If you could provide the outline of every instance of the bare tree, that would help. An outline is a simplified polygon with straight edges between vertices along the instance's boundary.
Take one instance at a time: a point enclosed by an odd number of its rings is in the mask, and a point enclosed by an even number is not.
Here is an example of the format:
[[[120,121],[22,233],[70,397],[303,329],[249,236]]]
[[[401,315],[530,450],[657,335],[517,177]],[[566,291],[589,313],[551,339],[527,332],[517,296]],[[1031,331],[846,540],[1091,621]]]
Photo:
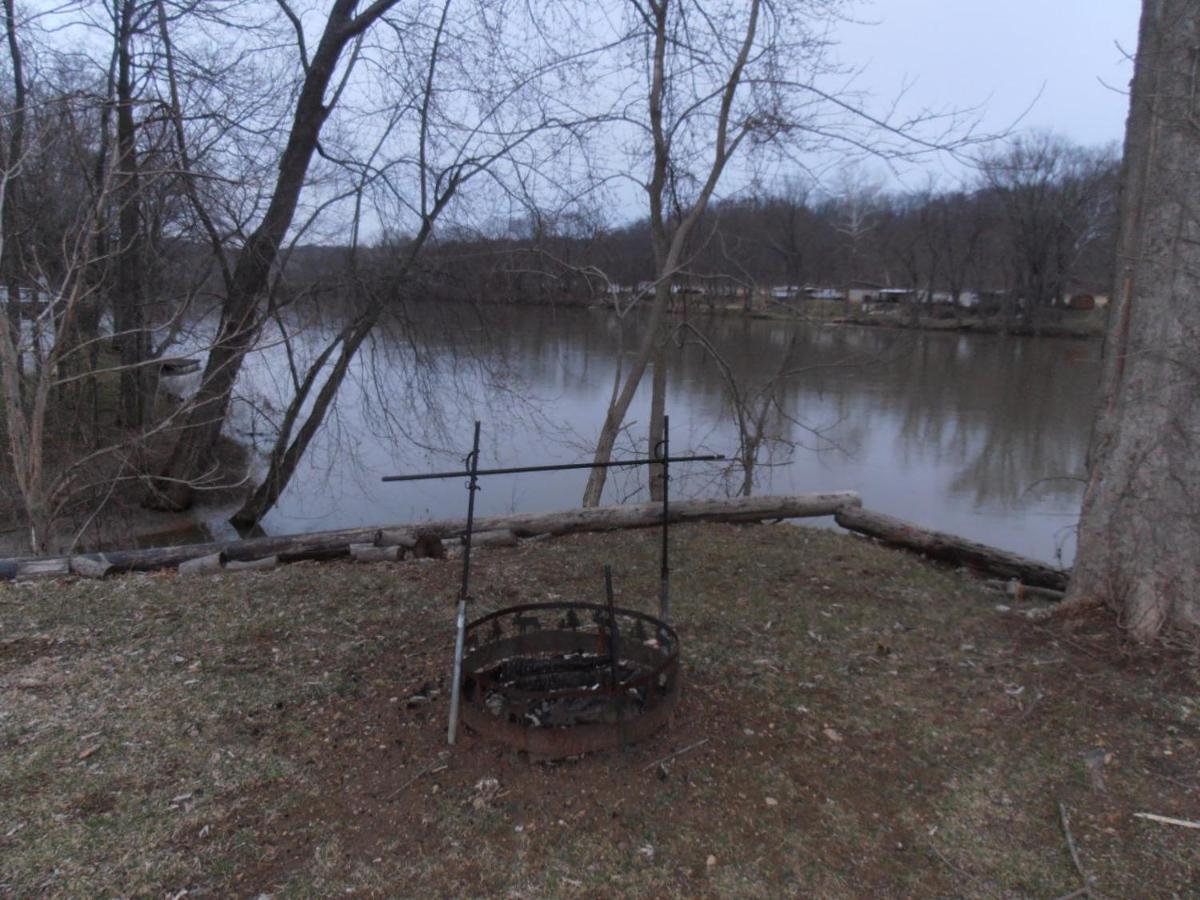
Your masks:
[[[1200,340],[1200,134],[1195,115],[1195,47],[1200,45],[1200,10],[1186,0],[1157,0],[1143,3],[1122,172],[1116,274],[1103,363],[1100,402],[1090,450],[1090,471],[1080,523],[1078,553],[1068,592],[1068,605],[1103,603],[1116,611],[1122,624],[1138,639],[1148,640],[1171,627],[1200,628],[1200,403],[1200,374],[1196,350]]]
[[[558,150],[559,141],[576,123],[554,110],[544,82],[576,64],[577,58],[561,48],[524,46],[518,60],[505,61],[495,48],[498,33],[526,22],[509,22],[486,6],[465,4],[454,18],[448,1],[438,11],[418,8],[416,21],[404,23],[408,38],[387,61],[390,78],[383,82],[391,114],[375,140],[372,153],[357,163],[349,146],[339,165],[352,173],[353,225],[346,293],[356,302],[356,310],[303,372],[295,366],[296,355],[289,353],[293,393],[280,422],[264,479],[232,519],[239,526],[255,525],[277,501],[330,409],[361,347],[386,315],[403,324],[403,312],[421,261],[441,219],[462,199],[463,189],[486,176],[501,179],[500,169],[534,171]],[[414,229],[403,241],[385,241],[364,258],[357,240],[364,216],[394,223],[411,223]],[[491,72],[486,89],[478,88],[477,73],[484,66]],[[486,59],[472,48],[482,44],[488,49]]]
[[[1063,301],[1083,251],[1102,236],[1112,198],[1108,175],[1113,162],[1106,148],[1094,149],[1080,147],[1052,133],[1039,132],[1016,137],[1004,151],[985,156],[981,163],[982,176],[999,201],[1005,217],[1009,262],[1014,278],[1015,299],[1024,303],[1019,312],[1036,328],[1042,311]],[[1011,315],[1018,311],[1010,306]]]
[[[801,52],[801,47],[785,40],[784,22],[772,5],[761,2],[697,4],[676,0],[631,0],[627,7],[634,21],[629,43],[638,49],[643,74],[641,115],[627,114],[626,121],[638,129],[651,150],[648,177],[640,184],[648,194],[650,235],[654,253],[655,289],[640,341],[627,371],[620,374],[594,452],[595,463],[607,463],[636,391],[653,357],[655,368],[650,435],[651,447],[661,439],[666,379],[663,322],[671,296],[672,280],[685,262],[688,243],[731,159],[751,136],[760,133],[764,141],[786,127],[776,96],[770,91],[768,71],[786,52]],[[583,498],[584,506],[598,505],[604,485],[606,469],[592,469]],[[661,493],[661,470],[651,474],[657,493]],[[757,91],[748,81],[762,81]]]
[[[145,503],[153,508],[180,509],[191,505],[196,478],[207,468],[207,460],[220,436],[233,387],[247,352],[253,347],[261,326],[260,304],[281,246],[292,222],[324,124],[340,99],[348,68],[352,68],[354,60],[342,60],[347,47],[358,46],[359,39],[399,0],[375,0],[359,12],[359,0],[334,0],[310,59],[302,21],[283,0],[277,1],[295,27],[297,62],[303,74],[292,112],[287,141],[278,158],[277,176],[269,192],[270,200],[261,219],[239,250],[226,285],[216,339],[208,355],[201,384],[185,426],[161,474],[154,479]],[[334,81],[339,72],[344,76],[340,82]]]
[[[50,545],[61,517],[82,499],[88,500],[85,525],[103,507],[119,485],[136,481],[146,449],[173,429],[186,406],[175,406],[137,429],[125,421],[111,421],[98,410],[100,390],[117,399],[117,385],[130,368],[149,368],[153,363],[144,359],[129,364],[106,357],[102,347],[115,337],[80,328],[80,320],[94,309],[106,283],[96,275],[117,260],[119,249],[100,257],[101,234],[109,225],[108,212],[120,198],[129,199],[116,158],[110,157],[98,176],[54,221],[53,241],[26,243],[27,252],[13,271],[16,282],[36,287],[22,304],[17,327],[0,329],[0,384],[9,461],[29,531],[31,550],[43,553]],[[71,159],[88,167],[88,154],[95,151],[91,130],[94,108],[74,97],[58,97],[46,108],[30,106],[26,148],[22,157],[0,168],[0,204],[5,200],[14,173],[20,172],[28,188],[39,184],[38,157],[54,159],[53,180],[59,184],[69,181]],[[0,235],[0,266],[7,262],[8,235]],[[176,323],[166,320],[155,327],[170,332]]]

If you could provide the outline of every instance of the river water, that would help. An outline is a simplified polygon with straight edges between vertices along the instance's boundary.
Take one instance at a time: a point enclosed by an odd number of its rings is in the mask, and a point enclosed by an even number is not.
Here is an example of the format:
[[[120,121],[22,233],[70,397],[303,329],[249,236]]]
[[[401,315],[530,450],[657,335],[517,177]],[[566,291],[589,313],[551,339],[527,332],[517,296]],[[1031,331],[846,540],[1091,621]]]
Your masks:
[[[725,317],[694,319],[671,346],[667,400],[673,453],[738,453],[731,383],[749,413],[767,409],[755,494],[855,489],[870,508],[1046,560],[1070,562],[1099,363],[1098,342],[919,332]],[[619,358],[627,364],[636,340],[637,321],[619,323],[606,311],[532,307],[486,310],[419,303],[411,309],[409,325],[384,332],[364,351],[338,396],[335,410],[280,502],[263,524],[269,534],[462,516],[467,502],[463,479],[382,485],[382,475],[457,468],[470,447],[472,421],[482,421],[481,467],[585,461],[603,418]],[[586,472],[488,477],[476,503],[482,515],[576,506],[582,494]],[[239,438],[261,447],[286,390],[286,359],[277,345],[253,356],[244,371],[233,429]],[[726,464],[675,466],[673,496],[717,496],[738,491],[743,473]],[[627,418],[633,423],[618,445],[620,454],[644,453],[650,393],[648,377]],[[643,468],[613,474],[606,490],[606,502],[645,500]],[[313,353],[322,332],[315,328],[300,355]]]

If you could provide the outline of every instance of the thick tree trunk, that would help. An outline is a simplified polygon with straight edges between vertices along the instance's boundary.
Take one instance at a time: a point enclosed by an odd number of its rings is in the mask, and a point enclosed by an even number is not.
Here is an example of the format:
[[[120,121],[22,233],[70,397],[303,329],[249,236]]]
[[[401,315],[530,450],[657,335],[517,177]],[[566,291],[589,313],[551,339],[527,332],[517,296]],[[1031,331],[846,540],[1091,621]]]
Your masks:
[[[1200,8],[1187,0],[1147,0],[1143,7],[1125,145],[1115,284],[1106,340],[1099,409],[1090,450],[1090,472],[1082,510],[1077,558],[1067,603],[1103,602],[1117,611],[1125,627],[1138,639],[1149,640],[1167,626],[1200,627],[1200,372],[1196,365],[1200,334],[1200,130],[1196,126],[1195,48],[1200,45]]]
[[[117,34],[117,172],[118,228],[117,273],[112,299],[113,321],[120,361],[119,392],[122,425],[133,428],[140,427],[144,419],[147,369],[143,365],[146,356],[142,282],[142,232],[139,178],[134,115],[132,38],[136,0],[123,0]]]
[[[279,172],[267,211],[238,256],[216,336],[201,383],[172,454],[144,501],[151,508],[180,510],[191,506],[196,486],[211,474],[209,461],[223,426],[231,395],[246,353],[251,349],[258,335],[258,301],[267,284],[282,241],[290,226],[324,122],[332,110],[323,102],[344,48],[390,8],[391,2],[379,0],[356,18],[352,14],[359,0],[335,0],[320,42],[308,66],[295,109],[291,130],[279,163]]]

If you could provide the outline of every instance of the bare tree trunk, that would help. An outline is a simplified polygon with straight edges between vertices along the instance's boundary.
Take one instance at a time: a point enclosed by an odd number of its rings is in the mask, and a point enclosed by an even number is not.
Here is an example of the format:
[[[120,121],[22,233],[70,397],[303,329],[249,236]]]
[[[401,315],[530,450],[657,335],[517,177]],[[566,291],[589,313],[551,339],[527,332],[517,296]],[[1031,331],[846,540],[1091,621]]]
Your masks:
[[[22,246],[21,225],[19,219],[20,167],[25,150],[26,96],[23,56],[16,32],[14,0],[3,0],[6,39],[9,52],[13,79],[13,106],[4,165],[7,172],[4,199],[0,209],[0,239],[3,243],[3,257],[0,261],[0,271],[3,275],[3,284],[7,291],[7,309],[8,325],[14,345],[19,344],[21,324],[20,283],[15,274],[21,269]],[[19,375],[24,369],[19,355],[15,362]]]
[[[649,426],[649,453],[656,456],[656,451],[664,435],[664,418],[666,410],[667,364],[666,360],[667,348],[664,341],[660,339],[655,355],[652,382],[651,412]],[[661,501],[664,495],[665,485],[665,476],[664,467],[660,465],[650,465],[648,474],[650,495],[652,501]]]
[[[761,0],[752,0],[738,52],[718,93],[720,103],[713,134],[713,158],[697,195],[672,231],[668,230],[667,193],[673,163],[670,134],[679,124],[666,123],[667,108],[674,97],[667,84],[666,56],[673,37],[669,34],[671,4],[665,0],[651,6],[645,20],[653,31],[652,72],[648,95],[649,128],[654,140],[652,175],[646,187],[649,197],[650,226],[654,248],[657,281],[654,301],[638,352],[621,389],[607,411],[593,459],[597,463],[607,462],[626,414],[656,346],[661,342],[662,319],[670,303],[672,284],[693,228],[703,215],[728,162],[748,133],[748,122],[731,122],[731,109],[756,37]],[[583,506],[598,506],[608,470],[598,467],[591,471],[583,499]],[[665,363],[661,368],[662,388],[665,392]],[[661,390],[658,402],[666,403]],[[657,433],[661,436],[661,421]]]
[[[141,365],[146,354],[142,296],[141,205],[134,116],[132,41],[136,0],[123,0],[115,37],[117,57],[117,169],[118,231],[117,274],[112,302],[114,330],[121,363],[119,396],[122,422],[126,427],[140,427],[143,421],[147,369]]]
[[[289,406],[279,439],[273,448],[266,477],[230,520],[235,525],[245,527],[255,526],[275,504],[294,474],[299,462],[324,420],[359,348],[378,320],[380,311],[377,306],[373,311],[346,329],[342,336],[340,351],[332,369],[317,394],[312,407],[293,440],[291,432],[327,356],[311,368],[303,385]]]
[[[1143,7],[1125,145],[1115,286],[1106,339],[1099,408],[1090,451],[1090,474],[1081,517],[1078,554],[1067,603],[1103,602],[1118,612],[1125,627],[1137,638],[1148,641],[1169,626],[1200,627],[1200,371],[1196,364],[1200,333],[1200,135],[1195,123],[1195,47],[1200,45],[1200,9],[1186,0],[1147,0]]]
[[[240,252],[222,311],[217,336],[208,358],[202,382],[172,454],[144,502],[150,508],[185,509],[191,505],[196,485],[205,478],[213,449],[221,433],[233,388],[246,353],[251,349],[259,333],[258,300],[267,285],[283,239],[290,226],[323,125],[332,109],[323,102],[344,48],[390,8],[395,0],[377,0],[356,17],[352,13],[360,0],[335,0],[318,47],[307,65],[288,140],[280,160],[277,180],[265,215]]]
[[[610,460],[617,436],[658,341],[660,328],[669,294],[669,284],[665,287],[660,284],[651,308],[651,312],[635,357],[626,376],[621,389],[606,413],[594,456],[594,462],[606,462]],[[602,468],[591,469],[585,492],[582,505],[588,507],[598,506],[606,480],[607,469]]]

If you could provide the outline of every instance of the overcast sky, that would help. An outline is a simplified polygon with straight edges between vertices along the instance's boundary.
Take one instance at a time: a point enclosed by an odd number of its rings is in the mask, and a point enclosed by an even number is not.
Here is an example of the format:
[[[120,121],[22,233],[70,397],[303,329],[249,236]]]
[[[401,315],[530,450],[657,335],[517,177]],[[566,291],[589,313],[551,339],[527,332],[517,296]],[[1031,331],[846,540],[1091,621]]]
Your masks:
[[[1127,103],[1126,91],[1133,67],[1121,52],[1134,53],[1140,4],[1134,0],[877,0],[859,5],[856,17],[876,24],[845,24],[839,27],[837,56],[854,67],[866,67],[858,84],[879,98],[894,96],[900,84],[916,79],[909,99],[926,106],[987,104],[987,128],[1000,130],[1034,103],[1020,127],[1052,128],[1080,142],[1092,144],[1122,139]]]
[[[1132,63],[1141,4],[1132,0],[859,0],[851,20],[835,26],[831,56],[840,64],[858,72],[850,86],[870,99],[863,101],[868,110],[882,112],[904,91],[896,119],[925,110],[978,109],[980,133],[1049,129],[1084,145],[1122,143]],[[801,157],[805,172],[829,190],[838,191],[839,172],[847,167],[891,190],[926,189],[931,174],[942,189],[974,181],[977,175],[966,161],[939,154],[890,167],[875,159],[855,159],[842,151]],[[765,188],[778,190],[799,171],[795,163],[783,162],[759,168],[751,158],[734,163],[719,192],[727,196]],[[644,196],[631,188],[617,195],[617,205],[629,219],[644,215]],[[825,85],[843,85],[843,79],[833,79]]]

